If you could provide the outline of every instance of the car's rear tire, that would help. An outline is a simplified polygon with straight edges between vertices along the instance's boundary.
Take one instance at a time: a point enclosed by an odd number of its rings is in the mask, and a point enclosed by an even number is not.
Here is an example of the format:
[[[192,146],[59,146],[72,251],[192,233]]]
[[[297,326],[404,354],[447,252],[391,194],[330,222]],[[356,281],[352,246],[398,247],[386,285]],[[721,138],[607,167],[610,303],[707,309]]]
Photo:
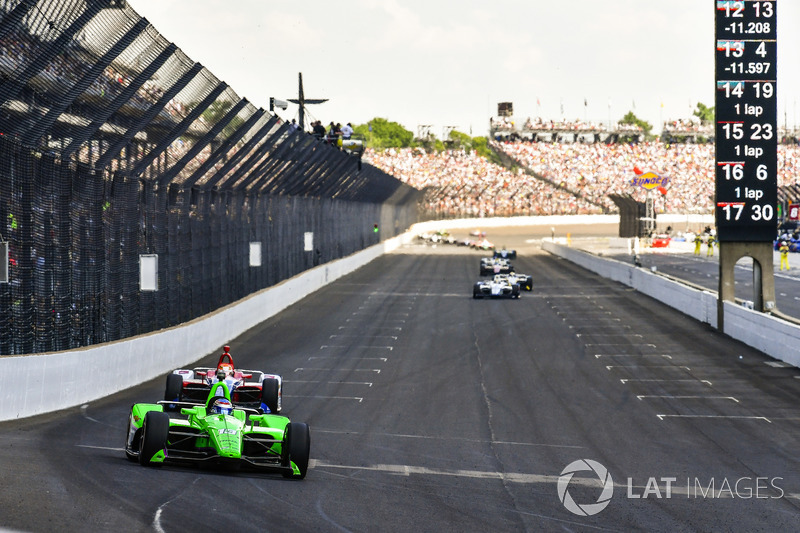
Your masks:
[[[164,399],[166,401],[180,401],[183,387],[183,376],[172,373],[167,376]]]
[[[262,404],[266,405],[270,412],[277,414],[279,411],[279,381],[275,378],[266,378],[262,381],[261,400]]]
[[[169,430],[169,415],[160,411],[151,411],[146,413],[143,423],[139,457],[139,463],[144,466],[148,466],[152,465],[151,460],[154,455],[166,447]],[[154,464],[160,465],[159,462]]]
[[[284,451],[283,458],[284,466],[289,466],[289,461],[294,462],[300,471],[298,476],[288,472],[283,474],[284,477],[295,477],[300,479],[304,479],[306,475],[308,467],[310,452],[310,431],[307,423],[297,422],[290,422],[287,426],[283,446],[288,447],[288,457]]]

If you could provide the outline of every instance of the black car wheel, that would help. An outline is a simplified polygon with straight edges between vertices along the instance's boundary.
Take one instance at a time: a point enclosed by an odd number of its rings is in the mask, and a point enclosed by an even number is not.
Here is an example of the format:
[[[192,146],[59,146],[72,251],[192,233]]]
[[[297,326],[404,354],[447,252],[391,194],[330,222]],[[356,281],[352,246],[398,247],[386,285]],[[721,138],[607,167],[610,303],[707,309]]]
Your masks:
[[[290,422],[287,426],[283,444],[284,447],[288,448],[288,458],[284,452],[282,456],[284,466],[289,466],[289,461],[293,461],[301,473],[296,478],[304,479],[306,475],[309,461],[310,451],[310,431],[307,424],[300,422]],[[283,476],[288,478],[294,475],[290,473],[284,473]]]
[[[269,409],[271,413],[276,414],[279,412],[278,406],[279,398],[279,383],[277,379],[273,378],[266,378],[262,381],[261,402]]]
[[[183,385],[183,379],[181,375],[173,374],[175,373],[167,375],[164,399],[166,401],[180,401]]]
[[[143,423],[139,457],[139,463],[144,466],[150,466],[152,457],[161,450],[165,449],[169,430],[169,415],[159,411],[151,411],[146,413]]]

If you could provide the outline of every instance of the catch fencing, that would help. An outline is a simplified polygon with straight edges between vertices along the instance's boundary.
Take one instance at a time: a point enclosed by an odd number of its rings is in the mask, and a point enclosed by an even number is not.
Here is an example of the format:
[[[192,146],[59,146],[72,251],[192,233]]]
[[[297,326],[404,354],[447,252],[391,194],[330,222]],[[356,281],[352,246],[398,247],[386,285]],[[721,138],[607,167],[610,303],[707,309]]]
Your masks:
[[[159,34],[123,0],[0,0],[0,240],[9,246],[8,281],[0,284],[0,355],[21,354],[65,350],[129,337],[186,322],[315,266],[350,254],[400,233],[418,220],[419,192],[347,152],[319,140],[249,102]],[[156,289],[141,290],[141,257],[157,257]]]

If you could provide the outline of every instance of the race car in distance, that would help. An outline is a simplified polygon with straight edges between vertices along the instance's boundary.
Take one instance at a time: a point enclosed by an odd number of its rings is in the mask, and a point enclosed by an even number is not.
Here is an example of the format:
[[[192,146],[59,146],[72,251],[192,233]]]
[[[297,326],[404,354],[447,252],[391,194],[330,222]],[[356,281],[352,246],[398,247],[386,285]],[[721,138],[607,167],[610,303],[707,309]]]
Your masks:
[[[507,274],[496,274],[493,279],[496,281],[506,279],[512,284],[518,284],[521,290],[532,291],[533,286],[532,277],[533,276],[517,273],[513,271]]]
[[[210,387],[206,400],[199,402],[178,402],[181,417],[173,417],[164,410],[169,401],[133,404],[130,411],[124,452],[127,458],[144,466],[153,466],[165,463],[202,464],[233,468],[244,468],[281,473],[285,477],[305,478],[307,471],[310,452],[310,432],[307,424],[291,421],[283,415],[261,413],[257,410],[232,406],[230,392],[223,380]]]
[[[473,299],[486,298],[505,298],[518,299],[520,296],[520,286],[516,283],[511,283],[507,277],[496,277],[490,280],[482,280],[475,283],[473,289]]]
[[[205,400],[212,385],[219,381],[224,381],[231,394],[231,399],[235,406],[256,409],[268,413],[280,413],[282,406],[282,376],[275,374],[270,374],[256,370],[235,369],[229,346],[225,345],[216,368],[198,367],[191,369],[177,369],[167,376],[164,400],[170,402],[192,401],[201,403]]]
[[[517,259],[517,254],[516,250],[510,250],[503,248],[501,249],[496,249],[493,254],[493,257],[497,258],[510,259]]]
[[[483,250],[493,250],[495,246],[485,238],[479,241],[474,241],[470,243],[471,248]]]
[[[492,258],[481,258],[480,265],[480,275],[483,276],[501,273],[509,273],[514,270],[509,260],[500,258],[490,257]]]

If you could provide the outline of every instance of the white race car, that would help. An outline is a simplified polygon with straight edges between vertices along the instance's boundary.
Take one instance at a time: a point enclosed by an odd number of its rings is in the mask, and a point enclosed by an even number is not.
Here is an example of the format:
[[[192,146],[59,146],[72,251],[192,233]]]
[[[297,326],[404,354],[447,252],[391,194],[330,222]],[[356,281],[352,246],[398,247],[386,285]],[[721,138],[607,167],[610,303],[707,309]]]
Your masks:
[[[473,299],[486,298],[505,298],[518,299],[520,296],[520,286],[516,283],[511,283],[507,277],[496,277],[490,280],[482,280],[475,283],[473,289]]]
[[[503,273],[507,274],[513,271],[513,267],[508,259],[496,258],[492,257],[490,258],[481,258],[480,263],[480,275],[483,276]]]
[[[507,274],[497,274],[493,277],[496,281],[500,279],[506,279],[512,284],[518,284],[521,290],[532,291],[533,285],[532,276],[518,273],[512,271]]]
[[[513,259],[517,259],[517,254],[516,250],[509,250],[504,248],[502,249],[495,249],[493,256],[496,258]]]

